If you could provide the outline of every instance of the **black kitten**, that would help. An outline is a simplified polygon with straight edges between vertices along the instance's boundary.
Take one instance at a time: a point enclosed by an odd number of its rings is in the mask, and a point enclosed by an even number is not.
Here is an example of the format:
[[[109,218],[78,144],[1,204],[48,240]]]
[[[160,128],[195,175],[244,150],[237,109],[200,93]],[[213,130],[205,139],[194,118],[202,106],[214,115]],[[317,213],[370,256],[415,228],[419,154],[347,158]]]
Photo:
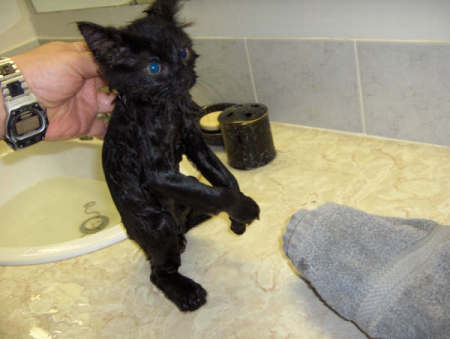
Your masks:
[[[189,91],[196,81],[194,67],[197,56],[193,49],[191,40],[183,30],[184,26],[175,21],[178,0],[157,0],[146,12],[146,16],[121,29],[100,26],[92,23],[80,22],[78,26],[101,68],[102,74],[111,87],[120,92],[104,139],[103,154],[103,167],[110,191],[130,238],[137,242],[147,255],[151,265],[151,281],[183,311],[195,310],[206,302],[206,291],[197,283],[179,273],[180,257],[186,242],[184,234],[192,227],[221,211],[227,212],[232,222],[232,229],[237,233],[244,233],[246,225],[259,216],[259,207],[253,200],[240,192],[237,181],[204,142],[198,126],[199,106],[192,101]],[[179,164],[182,154],[186,155],[213,186],[200,183],[196,178],[179,173]]]

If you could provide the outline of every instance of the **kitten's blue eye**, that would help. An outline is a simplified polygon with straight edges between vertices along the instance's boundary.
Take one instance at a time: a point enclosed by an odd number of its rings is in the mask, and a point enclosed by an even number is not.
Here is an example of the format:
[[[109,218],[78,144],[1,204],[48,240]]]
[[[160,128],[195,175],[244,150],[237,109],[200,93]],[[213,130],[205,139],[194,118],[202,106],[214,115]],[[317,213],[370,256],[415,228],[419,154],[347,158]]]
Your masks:
[[[161,66],[160,64],[156,62],[152,62],[148,67],[149,71],[153,74],[157,74],[161,72]]]
[[[180,53],[181,58],[183,59],[187,59],[189,55],[189,49],[187,48],[183,48]]]

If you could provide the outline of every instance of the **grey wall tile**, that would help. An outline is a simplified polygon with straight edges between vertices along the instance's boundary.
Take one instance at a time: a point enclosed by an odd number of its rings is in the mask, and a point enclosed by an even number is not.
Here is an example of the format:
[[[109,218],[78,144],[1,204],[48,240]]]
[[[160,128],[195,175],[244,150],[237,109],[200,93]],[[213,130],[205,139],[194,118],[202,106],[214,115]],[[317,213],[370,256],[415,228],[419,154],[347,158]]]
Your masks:
[[[359,46],[361,77],[365,105],[367,128],[368,133],[394,138],[446,145],[450,145],[450,44],[410,43],[387,43],[361,42]]]
[[[248,40],[248,46],[256,85],[256,89],[259,101],[269,106],[271,120],[356,132],[362,131],[354,51],[353,43],[348,41],[322,40],[281,40]]]
[[[203,37],[252,37],[256,38],[301,37],[318,37],[380,39],[401,39],[450,40],[450,33],[447,15],[450,11],[450,2],[446,0],[399,0],[395,1],[351,0],[315,0],[285,0],[281,1],[269,0],[195,0],[185,2],[180,14],[181,20],[194,21],[195,25],[188,29],[192,36]],[[74,22],[82,20],[95,22],[105,25],[123,25],[141,15],[147,5],[107,7],[58,12],[36,13],[29,4],[32,19],[39,37],[52,37],[57,38],[79,36]],[[30,0],[15,1],[21,3],[30,3]],[[0,0],[0,4],[13,1]],[[10,15],[9,11],[4,11],[5,17]]]
[[[222,102],[254,102],[254,98],[244,40],[240,39],[194,39],[194,48],[200,56],[198,60],[196,69],[199,76],[197,83],[192,92],[194,99],[201,105]]]
[[[403,39],[450,40],[450,33],[448,15],[450,11],[450,0],[397,0],[393,1],[381,0],[377,1],[371,0],[195,0],[186,2],[182,14],[196,22],[191,28],[191,33],[197,36],[225,36],[258,38],[299,37],[331,37],[340,39],[345,38],[384,39]]]

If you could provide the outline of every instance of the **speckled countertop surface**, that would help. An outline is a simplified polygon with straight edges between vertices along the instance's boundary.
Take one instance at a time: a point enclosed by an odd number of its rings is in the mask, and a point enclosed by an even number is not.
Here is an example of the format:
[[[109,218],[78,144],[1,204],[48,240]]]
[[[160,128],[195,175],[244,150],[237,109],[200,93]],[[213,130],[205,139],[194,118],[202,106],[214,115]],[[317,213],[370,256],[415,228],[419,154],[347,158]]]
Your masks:
[[[230,232],[226,216],[222,214],[188,233],[188,247],[182,258],[182,272],[200,282],[208,291],[208,303],[197,312],[182,314],[149,283],[149,266],[143,254],[134,243],[128,240],[96,252],[61,262],[31,266],[11,267],[0,267],[0,338],[218,338],[338,338],[347,339],[365,338],[354,325],[341,319],[320,302],[304,281],[297,276],[281,250],[281,238],[290,216],[300,208],[313,208],[325,202],[334,202],[351,206],[372,213],[392,216],[429,218],[444,224],[450,224],[450,148],[379,139],[274,123],[272,129],[278,155],[275,160],[265,167],[246,172],[234,170],[243,191],[254,198],[261,206],[261,220],[251,225],[243,236],[239,237]],[[225,160],[225,154],[218,149],[220,159]]]

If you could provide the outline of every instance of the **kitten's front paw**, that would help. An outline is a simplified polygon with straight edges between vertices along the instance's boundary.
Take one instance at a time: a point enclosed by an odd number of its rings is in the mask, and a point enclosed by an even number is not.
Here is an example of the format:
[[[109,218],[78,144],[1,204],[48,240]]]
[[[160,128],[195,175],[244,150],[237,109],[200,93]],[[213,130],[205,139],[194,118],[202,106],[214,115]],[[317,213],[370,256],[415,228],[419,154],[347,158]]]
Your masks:
[[[246,230],[246,225],[230,218],[231,222],[231,229],[235,234],[240,235],[244,234]]]
[[[229,212],[231,219],[245,225],[249,224],[256,219],[259,219],[259,215],[260,211],[259,207],[254,200],[246,196],[241,193],[239,199],[236,200]]]
[[[201,285],[177,272],[170,274],[156,274],[152,273],[150,277],[151,280],[165,295],[169,299],[183,312],[196,310],[206,303],[207,292]]]

